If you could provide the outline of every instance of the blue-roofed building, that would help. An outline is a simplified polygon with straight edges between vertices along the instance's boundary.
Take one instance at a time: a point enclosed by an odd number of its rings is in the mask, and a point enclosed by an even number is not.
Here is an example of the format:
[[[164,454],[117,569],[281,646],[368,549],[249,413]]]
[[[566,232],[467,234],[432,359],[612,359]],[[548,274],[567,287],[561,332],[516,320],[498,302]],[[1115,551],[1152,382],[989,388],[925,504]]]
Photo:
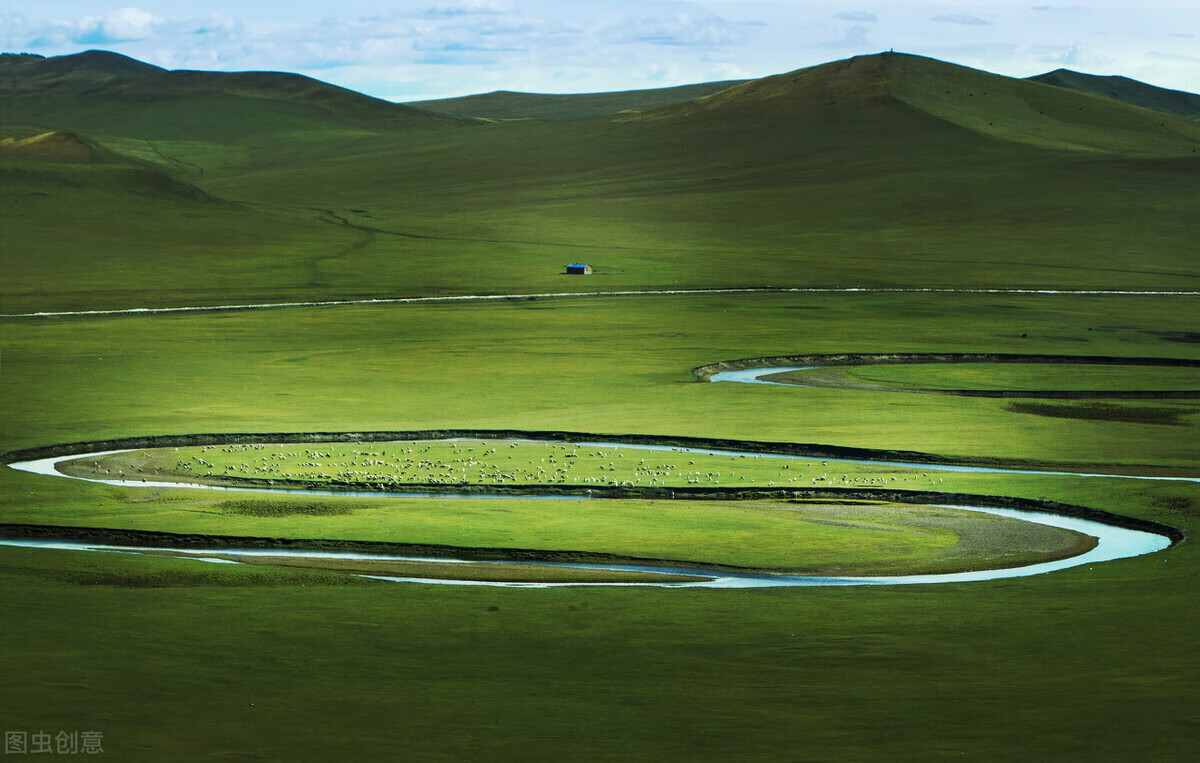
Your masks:
[[[592,267],[588,264],[577,263],[575,264],[568,264],[565,271],[569,274],[592,274]]]

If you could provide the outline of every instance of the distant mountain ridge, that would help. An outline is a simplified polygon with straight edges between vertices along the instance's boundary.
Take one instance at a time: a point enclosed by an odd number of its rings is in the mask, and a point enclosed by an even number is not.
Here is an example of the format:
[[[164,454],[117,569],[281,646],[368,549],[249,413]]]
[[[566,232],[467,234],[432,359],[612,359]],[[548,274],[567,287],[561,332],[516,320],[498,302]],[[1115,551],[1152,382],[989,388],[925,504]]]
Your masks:
[[[786,82],[806,84],[787,88],[789,108],[808,108],[864,95],[863,88],[884,85],[904,99],[903,77],[925,77],[936,68],[944,80],[950,71],[973,72],[1007,84],[1002,90],[1014,93],[1015,82],[1054,86],[1057,90],[1099,96],[1184,117],[1200,114],[1200,95],[1153,86],[1123,77],[1102,77],[1061,69],[1021,81],[922,57],[896,53],[862,56],[753,80],[731,80],[664,88],[580,94],[544,94],[504,91],[454,98],[396,104],[298,74],[279,72],[226,72],[168,70],[110,51],[94,50],[48,58],[31,54],[0,54],[0,101],[24,123],[79,130],[110,128],[103,121],[70,123],[61,117],[83,111],[88,103],[148,105],[209,98],[208,109],[223,107],[216,99],[230,99],[243,120],[265,124],[272,119],[253,119],[254,108],[266,107],[286,121],[303,116],[296,108],[308,109],[321,119],[369,129],[474,125],[480,119],[525,119],[556,120],[611,116],[623,119],[658,118],[677,110],[707,112],[726,102],[747,104],[769,102]],[[915,97],[929,107],[938,87],[949,85],[949,95],[954,95],[954,82],[942,82]],[[967,122],[995,133],[996,120],[967,118]],[[941,104],[948,111],[962,111],[958,105]],[[1039,99],[1026,93],[1020,100]]]
[[[551,120],[619,115],[623,112],[652,110],[682,104],[707,97],[735,87],[749,85],[757,80],[728,80],[663,88],[576,94],[556,94],[521,92],[502,90],[460,97],[408,102],[412,106],[455,115],[489,119],[538,119]],[[1107,97],[1133,105],[1187,117],[1200,115],[1200,94],[1162,88],[1126,77],[1089,75],[1065,69],[1025,78],[1029,81]]]
[[[115,52],[99,50],[89,50],[77,54],[49,57],[26,55],[0,57],[0,72],[4,72],[6,68],[15,74],[19,67],[27,67],[26,71],[34,75],[62,75],[72,73],[83,73],[93,78],[102,78],[106,76],[130,76],[163,73],[165,69]]]
[[[1200,94],[1163,88],[1121,76],[1104,76],[1087,74],[1066,69],[1058,69],[1051,72],[1027,78],[1033,81],[1105,96],[1143,107],[1183,116],[1200,115]]]
[[[695,100],[622,116],[625,122],[701,123],[711,126],[777,125],[777,130],[790,130],[800,123],[815,125],[840,113],[852,130],[868,125],[913,131],[933,129],[928,118],[994,139],[1051,149],[1141,155],[1192,155],[1200,144],[1200,126],[1189,120],[1098,95],[995,74],[924,57],[891,52],[846,59],[747,82]]]
[[[675,130],[679,139],[698,127],[740,142],[753,132],[762,146],[771,145],[790,155],[795,148],[788,140],[820,140],[839,150],[860,151],[878,136],[898,130],[916,140],[947,126],[991,139],[1049,149],[1147,156],[1196,155],[1200,134],[1198,122],[1075,88],[1003,76],[922,56],[887,52],[850,58],[753,80],[713,83],[664,89],[577,95],[545,95],[499,92],[459,100],[492,118],[534,118],[550,124],[588,116],[659,130],[659,125]],[[112,135],[135,140],[200,140],[230,143],[257,141],[254,150],[261,153],[265,139],[287,143],[297,136],[388,132],[484,124],[482,120],[381,100],[297,74],[270,72],[169,71],[113,52],[91,51],[50,58],[22,55],[0,56],[0,110],[36,132],[7,132],[16,138],[61,129],[86,139]],[[1124,93],[1188,96],[1124,80]],[[1059,74],[1056,81],[1091,82]]]
[[[661,88],[578,94],[543,94],[500,90],[493,92],[462,97],[409,102],[411,106],[462,116],[495,119],[539,119],[550,120],[610,116],[626,111],[650,109],[703,97],[743,83],[748,80],[730,80]]]
[[[80,110],[89,103],[136,103],[143,108],[150,103],[204,97],[236,99],[243,108],[252,103],[292,109],[298,107],[312,110],[316,115],[353,125],[381,129],[400,127],[459,125],[473,122],[465,118],[436,113],[372,97],[298,74],[279,72],[221,72],[165,69],[108,51],[92,50],[77,54],[45,58],[23,55],[0,55],[0,98],[13,103],[12,111],[53,118],[58,113]],[[59,99],[70,100],[66,103],[53,103]]]

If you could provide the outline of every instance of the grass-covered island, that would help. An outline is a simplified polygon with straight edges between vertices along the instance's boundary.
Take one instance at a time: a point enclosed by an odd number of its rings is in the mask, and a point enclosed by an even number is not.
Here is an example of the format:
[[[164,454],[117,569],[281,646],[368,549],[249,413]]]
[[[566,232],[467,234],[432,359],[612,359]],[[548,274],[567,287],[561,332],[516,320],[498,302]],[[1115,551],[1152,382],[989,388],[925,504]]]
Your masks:
[[[461,553],[463,547],[509,546],[525,550],[522,557],[541,549],[557,560],[589,561],[592,557],[567,550],[599,549],[630,559],[677,565],[714,566],[814,575],[903,575],[1019,566],[1083,553],[1095,541],[1076,532],[958,509],[860,500],[811,498],[731,500],[717,490],[722,483],[739,490],[821,486],[911,490],[953,488],[935,471],[834,461],[640,450],[628,447],[516,441],[449,441],[262,443],[150,449],[64,461],[57,468],[65,474],[85,479],[209,485],[259,490],[240,500],[196,491],[189,513],[173,523],[158,522],[158,529],[196,533],[218,525],[248,536],[318,533],[333,538],[444,544],[443,554]],[[457,496],[455,491],[509,487],[506,499]],[[320,500],[270,493],[272,489],[329,491]],[[379,497],[367,503],[337,496],[338,492],[375,491]],[[389,497],[433,489],[441,491],[442,498]],[[669,490],[656,496],[635,492],[640,487],[679,488],[678,494]],[[608,488],[630,489],[622,500],[605,492]],[[534,500],[537,496],[581,499],[572,501]]]

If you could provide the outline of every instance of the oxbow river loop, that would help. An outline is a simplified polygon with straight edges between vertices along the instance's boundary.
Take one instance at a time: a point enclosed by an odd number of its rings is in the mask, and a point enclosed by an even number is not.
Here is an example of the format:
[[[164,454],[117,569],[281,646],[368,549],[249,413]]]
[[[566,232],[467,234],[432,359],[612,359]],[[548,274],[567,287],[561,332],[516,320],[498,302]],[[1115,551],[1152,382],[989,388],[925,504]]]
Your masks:
[[[1015,499],[1011,502],[1035,505],[1036,510],[1012,506],[982,505],[981,496],[962,496],[924,491],[909,491],[903,496],[884,490],[862,490],[843,493],[950,507],[1001,516],[1077,532],[1097,540],[1090,550],[1069,558],[1016,567],[941,574],[861,577],[827,577],[721,571],[661,565],[464,559],[334,551],[318,551],[242,548],[231,542],[204,549],[162,545],[114,545],[101,542],[24,537],[0,539],[0,545],[66,549],[115,553],[162,552],[218,563],[236,563],[236,557],[281,556],[305,558],[485,565],[500,564],[681,576],[681,582],[514,582],[417,578],[363,575],[383,580],[435,584],[543,588],[565,586],[639,586],[705,588],[750,588],[958,583],[1028,576],[1158,552],[1173,544],[1168,529],[1084,508]],[[565,433],[546,439],[519,432],[459,431],[449,432],[397,433],[338,433],[334,441],[347,442],[356,437],[379,443],[424,439],[428,441],[456,441],[479,436],[520,442],[571,443],[580,446],[669,453],[686,453],[794,460],[820,458],[832,462],[920,468],[924,470],[1074,476],[1095,479],[1140,479],[1200,482],[1197,477],[1086,473],[941,463],[925,454],[911,453],[917,460],[890,457],[883,451],[867,457],[839,457],[839,453],[871,453],[846,448],[704,441],[696,438],[622,437]],[[58,467],[62,462],[106,456],[144,448],[184,444],[224,444],[220,435],[142,438],[123,447],[95,450],[82,445],[61,447],[49,455],[11,460],[9,467],[31,473],[127,487],[156,487],[255,492],[372,497],[579,500],[618,496],[602,490],[477,489],[465,492],[442,489],[425,491],[415,486],[361,491],[261,485],[221,485],[182,482],[95,478],[64,474]],[[830,365],[829,357],[857,363],[902,362],[947,362],[937,356],[797,356],[805,362],[792,365],[772,364],[769,359],[733,361],[695,369],[698,376],[707,381],[787,386],[766,377]],[[1157,359],[1031,357],[967,355],[951,362],[1044,362],[1049,358],[1067,362],[1100,362],[1111,365],[1132,364],[1200,365],[1193,362]],[[817,495],[818,491],[755,488],[757,496],[784,499],[802,494]],[[704,497],[679,488],[649,490],[639,497],[658,498]],[[298,440],[246,439],[249,435],[228,436],[230,442],[294,442]],[[300,441],[320,444],[320,433]]]
[[[1164,533],[1119,526],[1105,521],[1049,512],[955,502],[940,505],[1021,520],[1078,532],[1096,539],[1096,545],[1085,553],[1064,559],[1018,567],[943,574],[860,577],[827,577],[747,573],[640,564],[603,564],[556,562],[483,561],[435,557],[422,557],[369,553],[240,548],[224,545],[203,549],[162,546],[136,546],[37,538],[0,538],[0,545],[78,550],[115,553],[162,552],[219,563],[237,563],[212,556],[289,556],[301,558],[431,562],[447,564],[501,564],[673,575],[690,578],[685,582],[561,583],[478,581],[474,580],[365,576],[389,581],[437,584],[537,588],[569,586],[636,586],[739,589],[744,588],[928,584],[969,582],[1028,576],[1156,552],[1169,547],[1173,540]],[[444,498],[532,498],[566,500],[588,500],[588,492],[571,495],[470,493],[405,491],[392,493],[321,490],[289,490],[306,495],[351,495]],[[33,473],[68,478],[56,468],[61,462],[125,452],[113,450],[69,454],[9,463],[11,468]],[[803,458],[772,453],[753,454],[742,451],[614,443],[582,442],[577,444],[649,451],[727,453],[775,458]],[[91,479],[87,480],[107,484],[140,487],[161,487],[258,492],[280,492],[254,488],[167,482]],[[930,464],[919,464],[926,468],[935,468]]]

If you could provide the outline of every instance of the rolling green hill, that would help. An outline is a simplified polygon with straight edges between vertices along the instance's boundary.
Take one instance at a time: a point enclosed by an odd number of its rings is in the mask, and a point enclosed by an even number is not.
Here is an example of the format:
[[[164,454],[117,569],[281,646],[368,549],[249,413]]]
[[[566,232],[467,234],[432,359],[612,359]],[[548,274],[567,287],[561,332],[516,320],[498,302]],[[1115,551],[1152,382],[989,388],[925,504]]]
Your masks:
[[[1027,79],[1033,81],[1105,96],[1143,107],[1187,117],[1200,111],[1200,94],[1162,88],[1125,77],[1092,75],[1065,69],[1059,69]]]
[[[103,305],[131,307],[190,304],[197,300],[213,302],[256,302],[269,293],[268,301],[287,301],[314,293],[312,262],[353,245],[355,240],[308,213],[269,210],[228,202],[157,168],[132,164],[79,164],[26,159],[10,160],[0,152],[0,226],[5,230],[0,266],[3,271],[2,312],[87,309]]]
[[[691,100],[715,93],[741,83],[745,80],[731,80],[664,88],[583,94],[547,94],[501,91],[462,97],[411,102],[407,105],[460,116],[495,119],[536,119],[551,120],[609,116],[625,111],[650,109]]]
[[[0,59],[0,96],[7,112],[16,115],[21,122],[146,139],[194,138],[232,141],[252,135],[334,128],[384,130],[468,124],[466,120],[377,99],[300,75],[276,72],[239,72],[169,71],[107,51],[89,51],[79,54],[49,58],[6,56]]]
[[[161,72],[118,57],[95,55],[5,63],[12,86],[0,94],[0,106],[16,119],[0,133],[20,141],[48,128],[65,129],[137,167],[179,180],[227,203],[180,215],[178,194],[165,193],[162,209],[148,213],[146,194],[111,193],[112,182],[98,174],[78,173],[71,187],[50,176],[36,193],[26,166],[19,204],[0,209],[13,248],[106,286],[86,290],[97,306],[227,303],[248,283],[270,284],[271,300],[296,301],[386,296],[768,286],[1123,288],[1176,289],[1200,285],[1195,211],[1200,124],[1104,98],[913,56],[864,56],[748,82],[682,104],[589,119],[480,123],[399,107],[288,75]],[[80,305],[81,291],[36,269],[9,268],[5,299],[11,311]],[[104,218],[73,217],[66,211],[89,208],[79,194],[103,193]],[[593,263],[595,276],[565,279],[562,265],[576,261]],[[111,265],[99,272],[88,253],[101,246]],[[397,114],[377,123],[362,114]]]
[[[850,103],[874,106],[880,122],[888,118],[899,119],[899,111],[905,107],[974,132],[1007,141],[1048,148],[1140,155],[1190,155],[1200,143],[1200,131],[1184,120],[1081,93],[1054,88],[916,56],[888,53],[859,57],[752,81],[704,98],[629,117],[633,119],[728,118],[735,114],[760,120],[803,118]]]

